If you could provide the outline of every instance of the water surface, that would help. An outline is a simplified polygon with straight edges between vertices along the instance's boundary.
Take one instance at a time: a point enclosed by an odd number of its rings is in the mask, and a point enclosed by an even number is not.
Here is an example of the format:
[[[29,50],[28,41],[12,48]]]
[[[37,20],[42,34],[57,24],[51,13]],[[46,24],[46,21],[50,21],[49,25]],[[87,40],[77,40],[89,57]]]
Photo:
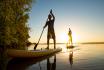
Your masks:
[[[66,49],[66,45],[64,44],[59,44],[61,45],[57,45],[57,47],[61,47],[62,49],[62,51],[50,57],[48,57],[37,62],[33,60],[32,62],[32,60],[24,61],[25,62],[21,61],[21,63],[16,62],[18,63],[13,62],[15,63],[13,64],[9,64],[10,66],[9,65],[8,70],[14,70],[12,69],[19,70],[17,69],[22,70],[104,70],[104,44],[80,44],[76,45],[76,47],[72,49]],[[47,46],[45,45],[39,45],[37,49],[43,49]],[[32,46],[27,49],[31,50],[33,49],[33,44]],[[52,50],[53,46],[53,45],[50,46]]]

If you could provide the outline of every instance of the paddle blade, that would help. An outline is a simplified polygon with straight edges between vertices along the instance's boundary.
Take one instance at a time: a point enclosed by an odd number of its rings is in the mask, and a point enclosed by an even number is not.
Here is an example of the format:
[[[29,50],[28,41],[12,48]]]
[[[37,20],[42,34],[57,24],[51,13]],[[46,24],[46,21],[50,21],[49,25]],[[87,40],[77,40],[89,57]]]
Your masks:
[[[38,44],[37,43],[34,47],[34,50],[36,50]]]

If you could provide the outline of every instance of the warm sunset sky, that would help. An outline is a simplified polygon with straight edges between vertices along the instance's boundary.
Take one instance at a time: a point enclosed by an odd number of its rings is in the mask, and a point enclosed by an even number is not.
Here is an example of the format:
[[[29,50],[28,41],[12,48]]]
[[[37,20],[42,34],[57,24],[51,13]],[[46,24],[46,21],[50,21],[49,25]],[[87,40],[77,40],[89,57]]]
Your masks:
[[[56,18],[54,28],[55,28],[56,38],[57,42],[66,42],[67,35],[69,26],[69,24],[73,34],[73,41],[76,42],[90,42],[95,41],[93,42],[100,41],[104,41],[104,30],[103,32],[104,28],[104,0],[37,0],[35,1],[37,2],[33,3],[31,12],[30,13],[30,17],[29,22],[28,22],[31,29],[30,32],[30,39],[28,39],[32,42],[37,42],[41,33],[42,29],[45,24],[47,17],[51,8],[52,10],[53,8],[53,12]],[[42,42],[46,43],[47,41],[47,28],[46,28],[41,39],[41,43]]]

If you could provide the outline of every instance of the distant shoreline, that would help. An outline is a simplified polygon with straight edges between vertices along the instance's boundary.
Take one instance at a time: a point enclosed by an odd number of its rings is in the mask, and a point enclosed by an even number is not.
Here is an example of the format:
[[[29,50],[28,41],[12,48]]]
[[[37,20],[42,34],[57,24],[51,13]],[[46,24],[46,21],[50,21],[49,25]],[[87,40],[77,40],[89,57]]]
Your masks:
[[[80,43],[83,44],[104,44],[104,42],[82,42],[84,43]]]
[[[80,42],[78,43],[73,43],[76,44],[104,44],[104,42]],[[48,43],[38,43],[41,45],[46,45]],[[65,43],[56,43],[57,44],[67,44]],[[35,44],[37,43],[33,43],[31,44]],[[54,43],[50,43],[50,44],[54,44]]]

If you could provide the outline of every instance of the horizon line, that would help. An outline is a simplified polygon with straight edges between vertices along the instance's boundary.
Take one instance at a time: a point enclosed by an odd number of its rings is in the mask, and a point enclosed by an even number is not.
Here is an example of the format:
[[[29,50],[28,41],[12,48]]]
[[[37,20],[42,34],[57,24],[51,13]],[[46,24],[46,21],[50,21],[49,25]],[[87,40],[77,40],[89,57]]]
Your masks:
[[[77,43],[72,43],[75,44],[104,44],[104,42],[75,42]],[[66,43],[56,43],[57,44],[68,44]],[[46,43],[38,43],[41,44],[48,44]],[[54,44],[54,43],[50,43],[50,44]],[[37,43],[32,43],[35,44]]]

